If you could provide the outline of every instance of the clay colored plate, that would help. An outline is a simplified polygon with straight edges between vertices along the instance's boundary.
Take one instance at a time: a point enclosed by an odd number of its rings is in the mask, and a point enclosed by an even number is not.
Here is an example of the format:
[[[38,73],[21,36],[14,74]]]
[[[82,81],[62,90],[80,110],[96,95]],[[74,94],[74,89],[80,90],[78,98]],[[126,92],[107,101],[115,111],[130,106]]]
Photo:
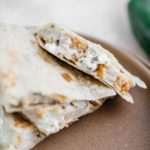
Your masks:
[[[105,43],[99,41],[90,37],[84,36],[88,39],[97,43],[101,43],[104,47],[110,50],[128,70],[142,78],[146,83],[149,89],[145,90],[138,88],[131,90],[131,94],[133,95],[135,103],[133,105],[124,101],[118,96],[111,100],[106,101],[104,105],[100,109],[93,113],[83,117],[78,121],[74,123],[68,128],[66,128],[59,132],[53,135],[51,135],[45,140],[35,147],[34,150],[150,150],[150,71],[139,61],[129,53],[125,51],[117,49]]]

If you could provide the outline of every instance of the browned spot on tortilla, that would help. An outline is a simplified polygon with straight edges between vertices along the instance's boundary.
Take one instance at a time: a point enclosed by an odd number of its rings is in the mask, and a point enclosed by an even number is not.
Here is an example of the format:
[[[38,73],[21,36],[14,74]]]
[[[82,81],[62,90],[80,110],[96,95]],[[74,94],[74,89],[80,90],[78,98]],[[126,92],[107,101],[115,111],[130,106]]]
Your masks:
[[[96,101],[89,101],[88,107],[90,108],[88,109],[94,110],[98,109],[101,105],[102,107],[102,102],[98,100]]]
[[[11,72],[1,72],[0,75],[1,80],[4,80],[4,85],[3,88],[2,86],[0,90],[4,92],[4,91],[8,90],[16,85],[18,78],[16,74],[14,72],[10,71]]]
[[[104,64],[99,64],[96,70],[98,76],[102,78],[106,70],[106,65]]]
[[[89,101],[89,102],[93,107],[97,107],[100,106],[100,101]]]
[[[58,101],[62,103],[66,103],[65,102],[67,99],[68,98],[64,95],[57,93],[55,93],[51,95],[50,98],[54,100]]]
[[[1,78],[6,79],[10,76],[9,75],[8,73],[1,73]]]
[[[20,145],[22,142],[22,138],[19,134],[17,137],[17,145]]]
[[[67,73],[63,73],[61,74],[64,79],[68,82],[71,82],[73,80],[71,76]]]
[[[14,123],[15,127],[22,128],[28,128],[32,126],[29,122],[20,116],[18,115],[14,115]]]
[[[10,104],[11,107],[17,109],[17,108],[20,109],[24,107],[24,105],[22,101],[18,101],[20,102],[16,105]]]
[[[43,116],[41,112],[37,112],[36,115],[37,119],[43,119]]]
[[[86,42],[79,39],[79,38],[69,34],[65,34],[71,39],[72,43],[70,46],[71,49],[76,49],[81,52],[86,53],[88,49],[88,46]]]

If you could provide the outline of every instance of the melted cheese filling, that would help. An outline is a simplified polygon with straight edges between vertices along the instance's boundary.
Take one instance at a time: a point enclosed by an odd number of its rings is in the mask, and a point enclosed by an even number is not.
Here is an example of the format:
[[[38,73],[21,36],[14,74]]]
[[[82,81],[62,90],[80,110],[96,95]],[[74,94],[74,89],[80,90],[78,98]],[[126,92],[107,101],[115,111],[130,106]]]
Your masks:
[[[98,64],[102,64],[109,65],[110,63],[110,58],[105,54],[99,51],[92,50],[97,46],[99,46],[95,44],[94,47],[90,44],[88,44],[88,46],[87,50],[85,54],[79,49],[75,48],[72,48],[71,46],[73,43],[71,39],[64,33],[58,30],[51,29],[47,32],[50,32],[50,34],[45,34],[44,39],[46,41],[45,46],[46,49],[53,54],[61,57],[65,57],[68,60],[70,60],[82,67],[83,67],[86,69],[91,70],[93,71],[97,69]],[[100,46],[97,48],[101,48]]]

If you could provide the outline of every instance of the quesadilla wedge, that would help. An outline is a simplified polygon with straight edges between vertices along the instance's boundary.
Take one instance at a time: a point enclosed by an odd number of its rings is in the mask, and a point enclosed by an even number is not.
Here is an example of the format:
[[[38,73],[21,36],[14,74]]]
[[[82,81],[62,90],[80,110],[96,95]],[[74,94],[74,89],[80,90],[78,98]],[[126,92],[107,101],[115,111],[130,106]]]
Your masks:
[[[65,104],[59,104],[40,106],[30,110],[24,111],[21,113],[29,120],[43,133],[48,136],[49,135],[58,132],[59,130],[69,126],[70,124],[79,119],[79,117],[83,116],[92,112],[99,108],[102,105],[106,98],[105,99],[101,99],[96,101],[72,101],[71,103]]]
[[[143,88],[147,88],[144,82],[137,77],[128,72],[109,51],[105,49],[98,44],[96,44],[85,39],[70,31],[60,27],[54,24],[49,24],[49,25],[42,27],[38,29],[36,35],[40,46],[46,50],[50,53],[62,60],[76,68],[90,75],[111,87],[119,94],[125,99],[130,102],[133,103],[133,101],[132,97],[128,92],[130,88],[135,86],[137,85]]]
[[[43,140],[46,136],[43,134],[35,127],[29,122],[20,116],[16,114],[6,114],[3,109],[4,108],[0,107],[0,150],[28,150],[32,148],[37,144]]]
[[[25,28],[12,25],[6,25],[0,24],[0,61],[1,59],[0,68],[0,105],[5,107],[6,112],[13,112],[26,110],[41,105],[59,103],[69,103],[72,101],[83,101],[81,100],[94,101],[103,98],[115,95],[114,90],[108,87],[89,76],[72,68],[71,66],[65,64],[52,56],[44,50],[39,47],[35,37],[33,33],[29,30]]]

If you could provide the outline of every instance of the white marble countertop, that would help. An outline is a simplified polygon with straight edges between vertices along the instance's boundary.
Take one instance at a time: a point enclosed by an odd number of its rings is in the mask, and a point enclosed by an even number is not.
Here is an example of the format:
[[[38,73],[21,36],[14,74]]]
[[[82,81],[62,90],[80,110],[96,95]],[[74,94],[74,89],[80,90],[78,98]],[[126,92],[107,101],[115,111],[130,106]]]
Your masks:
[[[78,32],[85,33],[92,36],[108,42],[113,45],[122,49],[132,51],[132,52],[142,56],[145,56],[142,49],[132,35],[129,23],[127,11],[127,4],[128,0],[0,0],[0,22],[10,23],[22,25],[40,25],[51,22],[57,23]]]

